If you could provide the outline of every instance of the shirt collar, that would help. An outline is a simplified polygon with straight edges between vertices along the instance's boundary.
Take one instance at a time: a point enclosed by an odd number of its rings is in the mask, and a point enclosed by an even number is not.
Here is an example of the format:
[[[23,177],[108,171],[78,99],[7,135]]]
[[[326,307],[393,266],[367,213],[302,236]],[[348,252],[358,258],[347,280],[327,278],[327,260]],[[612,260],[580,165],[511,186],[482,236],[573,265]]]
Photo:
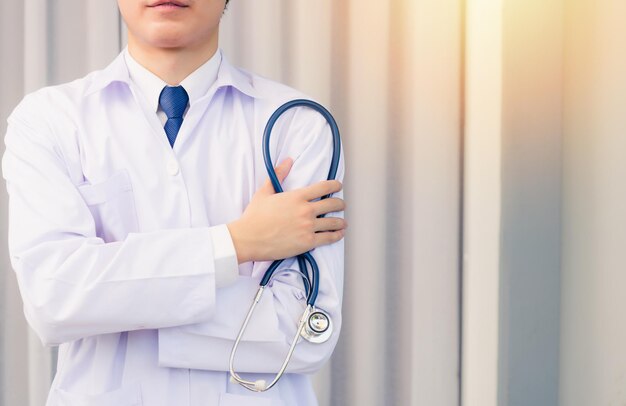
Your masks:
[[[160,93],[167,83],[140,64],[130,55],[126,47],[122,52],[130,80],[135,84],[150,106],[150,110],[155,112],[158,110]]]
[[[254,80],[253,75],[232,65],[223,54],[222,50],[218,50],[219,58],[218,62],[217,79],[213,81],[208,81],[208,88],[204,91],[200,93],[194,91],[194,97],[200,98],[205,95],[210,88],[212,84],[217,88],[228,87],[232,87],[252,98],[257,98],[261,97],[259,91],[254,85]],[[125,55],[126,48],[104,69],[93,73],[92,79],[87,91],[87,95],[102,90],[114,83],[124,83],[129,86],[132,81]],[[156,99],[150,99],[151,106],[154,100],[155,105],[158,105],[158,94]],[[150,72],[154,76],[165,85],[163,81]],[[192,75],[205,66],[204,65],[193,73]],[[191,94],[189,93],[191,103]],[[183,82],[190,78],[188,77]]]
[[[222,54],[222,62],[219,69],[216,84],[216,88],[228,87],[232,87],[236,89],[240,92],[254,98],[261,98],[261,94],[255,86],[254,75],[242,69],[236,67],[229,63],[226,57]]]
[[[138,87],[147,100],[153,111],[157,111],[159,104],[159,97],[163,88],[168,84],[137,61],[132,56],[126,47],[123,51],[124,57],[130,78]],[[221,60],[221,52],[218,50],[212,57],[181,81],[180,84],[186,91],[189,97],[189,104],[192,105],[201,97],[206,94],[210,87],[216,81]]]
[[[192,104],[207,93],[211,86],[216,82],[222,58],[221,51],[218,49],[212,57],[188,76],[180,83],[186,90],[189,96],[190,105]]]

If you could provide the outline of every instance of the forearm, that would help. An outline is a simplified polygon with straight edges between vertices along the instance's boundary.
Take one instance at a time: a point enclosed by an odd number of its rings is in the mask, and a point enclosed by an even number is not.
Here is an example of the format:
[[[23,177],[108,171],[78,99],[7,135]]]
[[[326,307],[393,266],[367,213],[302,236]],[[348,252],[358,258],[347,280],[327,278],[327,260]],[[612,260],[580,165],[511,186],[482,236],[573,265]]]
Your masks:
[[[39,243],[26,250],[13,253],[12,260],[22,294],[27,319],[45,344],[55,344],[93,335],[148,328],[159,328],[200,322],[209,319],[214,311],[216,290],[213,257],[211,246],[211,234],[208,228],[157,231],[150,233],[132,233],[123,241],[105,244],[99,238],[76,238]]]

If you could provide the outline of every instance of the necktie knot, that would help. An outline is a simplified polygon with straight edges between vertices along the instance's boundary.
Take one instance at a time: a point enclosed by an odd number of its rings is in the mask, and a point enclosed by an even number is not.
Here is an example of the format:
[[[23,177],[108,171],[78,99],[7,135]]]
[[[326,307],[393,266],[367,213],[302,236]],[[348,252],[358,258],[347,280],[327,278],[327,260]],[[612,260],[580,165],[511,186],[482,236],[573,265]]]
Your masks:
[[[162,91],[159,97],[159,104],[169,119],[176,118],[182,118],[188,103],[189,98],[187,93],[182,86],[165,86]]]

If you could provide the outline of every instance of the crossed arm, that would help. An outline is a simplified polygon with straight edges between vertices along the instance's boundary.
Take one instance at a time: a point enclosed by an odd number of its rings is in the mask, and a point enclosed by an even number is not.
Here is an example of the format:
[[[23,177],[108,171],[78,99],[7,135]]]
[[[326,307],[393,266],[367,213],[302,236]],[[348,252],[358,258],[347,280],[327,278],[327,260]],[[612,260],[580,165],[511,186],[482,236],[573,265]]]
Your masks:
[[[199,332],[207,339],[229,346],[241,323],[236,311],[247,306],[254,292],[248,292],[257,280],[266,260],[289,257],[319,247],[315,254],[322,269],[321,293],[317,302],[339,323],[343,277],[343,231],[346,225],[342,217],[317,218],[321,214],[343,211],[345,202],[339,197],[316,201],[320,196],[341,191],[340,181],[321,181],[277,195],[273,193],[269,182],[259,189],[240,218],[228,225],[239,263],[254,261],[256,270],[252,278],[242,277],[232,287],[216,289],[210,231],[206,228],[171,229],[129,234],[124,240],[106,243],[96,235],[93,216],[69,176],[67,166],[57,144],[45,125],[31,122],[18,112],[11,118],[5,140],[7,148],[2,162],[9,195],[9,245],[12,265],[17,275],[27,319],[45,344],[54,345],[96,335],[141,329],[161,329],[173,331],[180,327]],[[258,311],[260,323],[275,327],[273,335],[253,327],[243,343],[260,342],[270,348],[265,354],[284,350],[295,328],[294,317],[299,305],[304,303],[300,284],[293,281],[294,277],[285,276],[277,279],[271,289],[272,293]],[[336,339],[326,346],[327,351],[309,351],[305,348],[295,354],[292,371],[305,371],[331,353]],[[321,141],[328,134],[321,134],[311,149],[321,156],[330,155],[327,142]],[[228,367],[216,353],[211,361],[197,367],[224,370]],[[287,180],[293,162],[287,158],[277,169],[278,177]],[[242,371],[259,369],[259,363],[241,367]],[[221,310],[234,305],[239,309],[229,314]],[[243,359],[248,346],[242,345]],[[285,267],[295,265],[286,261]],[[310,159],[301,155],[300,160]]]

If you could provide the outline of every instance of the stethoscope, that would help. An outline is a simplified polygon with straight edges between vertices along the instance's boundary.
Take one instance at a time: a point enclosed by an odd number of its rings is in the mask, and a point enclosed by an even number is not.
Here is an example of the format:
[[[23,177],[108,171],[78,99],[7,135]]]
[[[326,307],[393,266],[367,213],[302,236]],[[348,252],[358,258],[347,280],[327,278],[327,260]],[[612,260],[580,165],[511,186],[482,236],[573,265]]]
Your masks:
[[[322,343],[327,341],[332,334],[332,321],[327,313],[315,307],[319,286],[319,268],[310,251],[297,256],[298,264],[306,293],[307,305],[298,323],[297,330],[286,357],[279,371],[268,386],[265,380],[250,381],[242,378],[236,373],[233,366],[236,352],[249,321],[257,304],[260,300],[265,288],[276,273],[277,269],[284,259],[274,261],[268,268],[260,282],[260,286],[255,296],[235,341],[230,356],[229,364],[231,380],[254,392],[263,392],[273,387],[283,375],[292,356],[297,343],[301,337],[312,343]],[[298,99],[287,102],[279,107],[272,115],[268,121],[264,131],[263,140],[263,153],[266,170],[276,193],[284,192],[276,175],[270,154],[270,138],[271,132],[278,118],[288,110],[295,107],[304,106],[314,109],[324,117],[330,126],[333,139],[333,152],[327,180],[335,179],[340,159],[341,146],[339,130],[335,120],[328,110],[321,105],[310,100]],[[321,199],[329,198],[331,195],[325,195]],[[280,272],[291,270],[284,269]]]

